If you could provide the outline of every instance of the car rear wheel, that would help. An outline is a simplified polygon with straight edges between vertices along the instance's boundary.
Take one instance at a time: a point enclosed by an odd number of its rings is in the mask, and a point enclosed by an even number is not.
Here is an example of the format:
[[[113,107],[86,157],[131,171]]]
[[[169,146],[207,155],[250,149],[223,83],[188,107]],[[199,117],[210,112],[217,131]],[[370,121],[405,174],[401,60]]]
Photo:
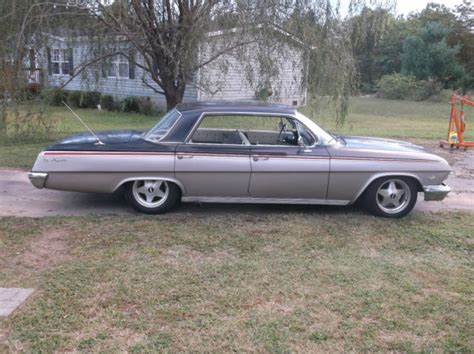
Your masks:
[[[180,190],[174,183],[161,180],[138,180],[127,184],[125,192],[126,198],[133,207],[137,211],[149,214],[158,214],[167,212],[179,203],[181,195]]]
[[[368,211],[374,215],[378,216],[382,216],[390,218],[399,218],[405,216],[412,210],[416,203],[417,197],[417,187],[412,179],[400,177],[388,177],[374,181],[367,189],[364,194],[363,200],[363,204]]]

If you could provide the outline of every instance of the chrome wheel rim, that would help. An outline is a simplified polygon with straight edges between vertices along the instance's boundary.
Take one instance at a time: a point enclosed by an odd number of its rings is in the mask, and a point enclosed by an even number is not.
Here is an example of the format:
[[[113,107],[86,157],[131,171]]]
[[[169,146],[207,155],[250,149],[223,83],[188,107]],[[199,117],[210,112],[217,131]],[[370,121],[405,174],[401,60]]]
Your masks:
[[[395,214],[400,212],[404,210],[410,202],[411,194],[410,188],[406,182],[400,179],[389,179],[382,183],[378,189],[376,194],[376,198],[377,204],[380,209],[386,213],[391,214]]]
[[[135,200],[141,205],[148,208],[155,208],[163,204],[167,200],[169,193],[169,187],[167,181],[155,180],[140,180],[134,182],[132,190]]]

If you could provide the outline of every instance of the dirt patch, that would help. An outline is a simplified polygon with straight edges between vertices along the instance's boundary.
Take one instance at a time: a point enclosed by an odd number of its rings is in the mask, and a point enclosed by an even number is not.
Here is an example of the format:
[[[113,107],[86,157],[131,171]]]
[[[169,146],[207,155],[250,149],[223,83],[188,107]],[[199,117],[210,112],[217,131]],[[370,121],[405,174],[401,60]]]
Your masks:
[[[59,229],[53,230],[45,230],[37,237],[32,240],[30,246],[27,251],[18,255],[11,260],[11,263],[23,270],[21,273],[40,272],[66,262],[72,259],[67,242],[67,235],[66,231]]]

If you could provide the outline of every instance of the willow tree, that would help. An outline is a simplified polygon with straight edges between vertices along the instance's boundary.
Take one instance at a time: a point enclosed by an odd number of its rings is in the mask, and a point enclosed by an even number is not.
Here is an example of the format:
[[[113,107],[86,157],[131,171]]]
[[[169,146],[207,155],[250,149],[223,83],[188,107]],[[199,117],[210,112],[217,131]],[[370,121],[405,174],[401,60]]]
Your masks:
[[[97,21],[101,27],[100,31],[108,38],[125,38],[143,59],[134,63],[148,74],[152,82],[143,82],[158,94],[164,94],[169,109],[182,101],[185,89],[197,71],[230,53],[237,54],[243,62],[258,61],[259,69],[252,73],[258,79],[246,72],[246,77],[255,81],[279,74],[272,63],[264,53],[266,48],[275,46],[274,36],[278,34],[277,28],[295,36],[302,44],[307,64],[305,78],[301,85],[309,87],[312,92],[331,95],[340,101],[339,120],[347,113],[347,98],[350,93],[354,70],[350,45],[347,41],[347,30],[336,6],[329,0],[126,0],[105,1],[90,0],[80,2],[76,7]],[[250,44],[261,54],[255,58],[246,58],[243,48]],[[223,40],[214,43],[209,34],[218,31],[229,34]],[[211,54],[205,56],[199,55],[204,45]],[[351,1],[351,9],[365,1]],[[131,59],[130,53],[122,52]]]
[[[351,91],[354,68],[347,27],[340,14],[339,9],[332,0],[117,0],[113,1],[99,0],[65,0],[53,1],[31,0],[14,0],[10,3],[22,3],[22,10],[12,10],[22,14],[24,21],[19,21],[17,37],[23,37],[22,23],[28,23],[36,33],[58,33],[73,37],[78,35],[89,36],[91,40],[104,43],[125,42],[133,49],[133,53],[120,47],[112,48],[107,45],[97,45],[96,48],[105,48],[105,51],[91,51],[95,56],[79,67],[75,67],[73,76],[81,75],[88,66],[96,65],[98,61],[119,53],[126,56],[146,73],[152,82],[143,82],[158,93],[165,96],[168,109],[183,101],[184,91],[197,71],[228,54],[245,55],[246,51],[241,49],[251,44],[258,49],[259,70],[253,72],[257,80],[279,75],[272,63],[264,54],[266,49],[275,43],[276,28],[291,34],[301,42],[306,53],[305,80],[300,84],[308,89],[315,95],[330,95],[339,101],[338,120],[342,121],[347,109],[347,99]],[[213,41],[209,34],[217,31],[230,34],[218,43]],[[198,55],[203,46],[212,47],[208,55]],[[352,0],[351,9],[365,2],[362,0]],[[26,40],[19,44],[26,48]],[[249,60],[242,56],[241,61]]]

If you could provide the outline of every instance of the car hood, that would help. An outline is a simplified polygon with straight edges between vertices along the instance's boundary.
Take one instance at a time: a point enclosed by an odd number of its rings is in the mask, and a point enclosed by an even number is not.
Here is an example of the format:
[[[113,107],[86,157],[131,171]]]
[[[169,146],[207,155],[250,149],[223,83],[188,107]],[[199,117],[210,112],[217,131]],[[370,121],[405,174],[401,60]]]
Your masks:
[[[384,150],[394,152],[394,151],[407,152],[413,152],[420,153],[421,152],[432,153],[423,147],[407,142],[391,139],[376,138],[372,137],[356,136],[340,136],[344,142],[346,148],[350,149],[365,150],[363,149],[372,150]]]
[[[106,130],[102,131],[94,131],[94,132],[104,144],[119,144],[128,143],[135,140],[141,139],[145,131],[143,130]],[[89,144],[93,144],[97,142],[97,139],[89,132],[83,132],[68,136],[55,143],[54,145],[72,145]]]

